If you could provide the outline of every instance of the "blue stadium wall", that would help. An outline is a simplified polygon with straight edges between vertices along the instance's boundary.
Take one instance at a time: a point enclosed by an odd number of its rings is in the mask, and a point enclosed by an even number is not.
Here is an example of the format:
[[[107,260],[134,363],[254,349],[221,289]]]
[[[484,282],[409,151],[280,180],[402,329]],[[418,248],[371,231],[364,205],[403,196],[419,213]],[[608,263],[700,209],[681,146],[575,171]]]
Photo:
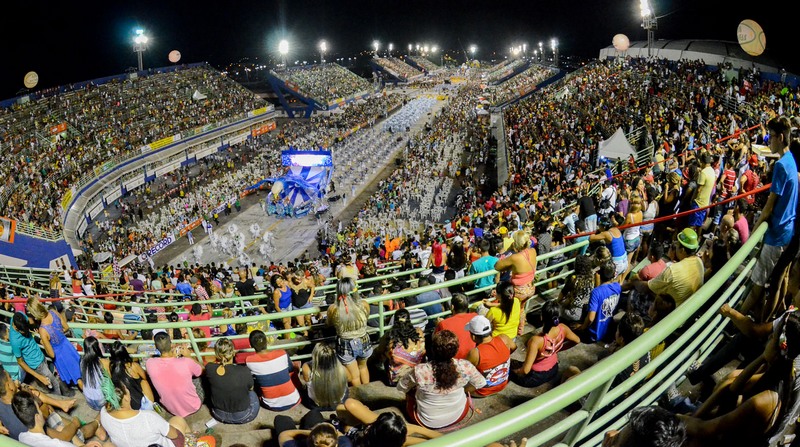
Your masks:
[[[53,268],[57,259],[61,259],[62,261],[69,260],[70,265],[77,265],[71,248],[67,242],[63,239],[56,241],[50,241],[29,236],[17,232],[14,237],[14,243],[8,243],[0,242],[0,264],[37,268]]]

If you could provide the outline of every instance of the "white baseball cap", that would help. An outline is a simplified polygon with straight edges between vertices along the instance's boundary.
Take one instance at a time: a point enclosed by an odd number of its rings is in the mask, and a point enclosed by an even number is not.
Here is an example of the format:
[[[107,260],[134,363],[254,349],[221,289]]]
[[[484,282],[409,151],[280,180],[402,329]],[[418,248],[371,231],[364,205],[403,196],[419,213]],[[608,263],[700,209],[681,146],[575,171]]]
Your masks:
[[[490,321],[485,317],[481,315],[477,315],[471,319],[469,323],[465,326],[465,330],[469,331],[472,334],[478,336],[484,336],[489,335],[492,331],[492,326]]]

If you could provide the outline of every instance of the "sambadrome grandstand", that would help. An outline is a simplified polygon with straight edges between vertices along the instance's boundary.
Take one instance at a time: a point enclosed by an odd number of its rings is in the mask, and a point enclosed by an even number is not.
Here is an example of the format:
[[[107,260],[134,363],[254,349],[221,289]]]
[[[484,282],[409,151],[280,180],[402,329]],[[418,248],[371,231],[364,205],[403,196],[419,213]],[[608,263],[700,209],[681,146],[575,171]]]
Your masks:
[[[475,272],[461,264],[463,276],[427,285],[431,267],[410,254],[435,236],[446,246],[467,242],[477,247],[495,233],[500,241],[525,228],[536,239],[535,294],[523,304],[528,318],[511,359],[523,362],[543,304],[575,293],[577,258],[597,253],[584,224],[576,225],[582,198],[595,198],[599,215],[609,185],[620,185],[619,201],[634,202],[631,190],[649,191],[663,182],[689,189],[695,153],[752,142],[746,162],[763,172],[757,187],[713,196],[713,202],[689,209],[677,206],[619,226],[621,230],[650,227],[651,244],[671,242],[686,226],[690,215],[707,210],[706,233],[713,235],[724,222],[713,222],[715,212],[754,197],[749,222],[768,193],[770,158],[758,146],[762,124],[774,115],[800,115],[796,77],[749,68],[737,58],[706,65],[679,53],[674,59],[621,58],[604,49],[600,59],[572,73],[516,58],[488,67],[442,67],[421,58],[376,58],[370,64],[393,81],[378,86],[333,63],[273,71],[270,80],[283,106],[305,114],[305,118],[278,119],[275,108],[207,64],[198,63],[92,80],[4,101],[0,113],[2,163],[0,258],[0,314],[7,324],[31,296],[69,312],[69,340],[82,352],[83,337],[96,333],[103,346],[120,341],[136,360],[148,357],[142,333],[165,330],[202,362],[214,361],[213,343],[222,335],[237,342],[237,356],[252,352],[247,334],[259,328],[278,339],[268,349],[285,349],[297,365],[309,361],[314,345],[336,339],[322,317],[336,298],[337,279],[331,268],[358,254],[358,290],[371,307],[367,332],[377,351],[369,365],[372,381],[349,389],[349,394],[377,412],[406,413],[406,395],[386,384],[379,344],[391,330],[397,303],[430,321],[425,332],[452,314],[450,294],[463,290],[475,310],[495,288],[493,268]],[[615,338],[583,342],[559,353],[558,377],[574,366],[582,373],[528,389],[512,382],[496,395],[473,399],[468,417],[425,443],[430,447],[479,446],[527,438],[527,446],[600,446],[606,432],[623,427],[632,408],[669,402],[676,388],[690,398],[697,390],[686,377],[738,331],[719,310],[725,303],[736,309],[752,289],[750,276],[769,226],[764,222],[731,250],[715,250],[703,281],[681,304],[621,348],[612,350]],[[196,239],[217,237],[204,228],[256,191],[249,188],[283,171],[282,149],[333,150],[333,157],[353,139],[381,139],[380,123],[405,113],[409,130],[418,124],[420,134],[404,134],[404,160],[373,189],[351,199],[357,215],[320,241],[272,240],[271,245],[305,243],[312,254],[300,260],[257,258],[224,266],[190,262],[168,266],[158,253],[185,242],[187,231]],[[214,423],[207,401],[185,420],[194,434],[213,433],[222,444],[264,445],[272,440],[275,415],[284,413],[298,422],[308,409],[302,404],[280,413],[261,408],[255,420],[242,425]],[[269,276],[290,264],[318,281],[310,306],[290,311],[266,311],[274,296]],[[757,445],[776,445],[793,432],[798,406],[786,404]],[[77,405],[64,416],[91,422],[98,415],[76,389]],[[238,274],[260,278],[249,296],[227,292]],[[453,218],[432,222],[419,215],[420,208],[448,208]],[[643,253],[630,259],[625,275],[635,275],[653,262]],[[193,303],[206,307],[210,321],[188,319]],[[193,166],[213,172],[195,182],[182,178]],[[606,319],[638,311],[632,306],[602,310]],[[178,270],[190,286],[190,293],[168,284]],[[735,356],[713,378],[719,381],[739,362]],[[131,280],[146,273],[145,290],[134,290]],[[394,238],[409,242],[389,251],[387,241]],[[438,292],[438,298],[418,303],[417,296]],[[437,101],[441,106],[428,122],[424,116]],[[173,179],[170,188],[155,188],[164,177]],[[435,76],[449,82],[431,86],[425,80]],[[436,166],[456,149],[462,156]],[[457,190],[458,201],[438,200]],[[214,336],[195,330],[212,325]],[[22,445],[4,436],[1,445]],[[629,372],[645,355],[649,361]],[[490,285],[473,287],[486,277]]]

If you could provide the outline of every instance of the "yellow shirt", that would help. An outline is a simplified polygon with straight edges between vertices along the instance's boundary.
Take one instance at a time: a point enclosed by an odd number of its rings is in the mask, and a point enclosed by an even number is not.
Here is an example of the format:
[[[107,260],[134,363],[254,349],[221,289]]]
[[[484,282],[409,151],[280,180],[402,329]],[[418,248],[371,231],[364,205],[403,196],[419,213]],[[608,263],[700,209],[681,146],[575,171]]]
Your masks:
[[[515,298],[510,317],[507,320],[500,307],[491,307],[485,317],[492,322],[493,329],[492,334],[493,338],[505,333],[512,340],[516,337],[520,321],[521,309],[521,304],[519,299]]]
[[[680,306],[684,302],[704,284],[704,274],[705,270],[703,262],[698,256],[690,256],[682,260],[667,267],[663,272],[647,283],[652,293],[669,295],[675,300],[676,306]]]
[[[699,176],[697,193],[695,199],[695,203],[700,207],[708,206],[710,202],[710,197],[715,184],[716,174],[714,170],[710,165],[702,170]]]

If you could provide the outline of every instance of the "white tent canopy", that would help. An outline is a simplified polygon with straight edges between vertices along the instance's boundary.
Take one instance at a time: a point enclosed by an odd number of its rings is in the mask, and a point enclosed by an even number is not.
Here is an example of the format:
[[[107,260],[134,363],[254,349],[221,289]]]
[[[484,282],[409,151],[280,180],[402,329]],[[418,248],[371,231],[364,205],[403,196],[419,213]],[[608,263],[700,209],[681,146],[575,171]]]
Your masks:
[[[601,141],[599,144],[598,156],[610,159],[621,159],[626,160],[631,156],[636,156],[636,152],[632,146],[628,142],[622,129],[618,128],[616,132],[609,139]]]

